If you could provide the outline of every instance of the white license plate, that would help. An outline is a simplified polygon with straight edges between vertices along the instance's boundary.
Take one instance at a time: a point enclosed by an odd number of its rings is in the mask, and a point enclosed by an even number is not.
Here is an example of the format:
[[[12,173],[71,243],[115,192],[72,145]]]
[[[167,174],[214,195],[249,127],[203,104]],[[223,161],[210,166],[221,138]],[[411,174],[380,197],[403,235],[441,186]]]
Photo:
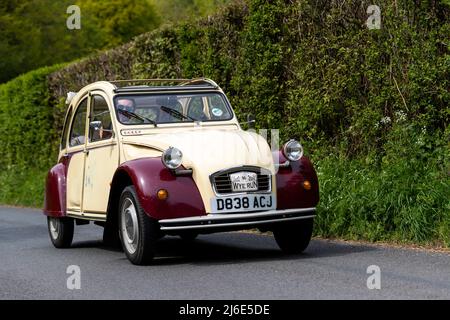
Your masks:
[[[257,211],[274,210],[276,207],[276,197],[272,194],[260,195],[262,194],[247,194],[245,195],[240,195],[225,197],[215,197],[211,199],[211,213],[225,213],[234,212],[253,211]]]

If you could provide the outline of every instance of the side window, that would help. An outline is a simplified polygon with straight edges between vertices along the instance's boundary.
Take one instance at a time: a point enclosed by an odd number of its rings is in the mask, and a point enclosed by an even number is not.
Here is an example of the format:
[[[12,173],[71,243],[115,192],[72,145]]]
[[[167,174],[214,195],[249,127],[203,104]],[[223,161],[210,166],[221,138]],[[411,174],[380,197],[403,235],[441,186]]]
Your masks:
[[[112,138],[113,134],[113,130],[110,112],[106,100],[102,96],[98,95],[94,95],[91,100],[92,102],[92,108],[90,120],[89,131],[89,141],[93,142],[105,140]]]
[[[71,118],[72,114],[72,110],[71,108],[66,117],[66,118],[63,129],[61,139],[60,146],[60,150],[64,150],[66,147],[68,131],[69,131],[69,125]]]
[[[199,97],[193,97],[189,102],[187,114],[188,116],[193,118],[197,120],[207,120],[207,118],[205,114],[204,113],[204,107],[203,100],[201,96],[197,96]]]
[[[87,106],[87,98],[85,98],[80,104],[77,109],[73,120],[70,135],[70,139],[69,146],[72,147],[84,144],[85,142],[85,128],[86,124]]]

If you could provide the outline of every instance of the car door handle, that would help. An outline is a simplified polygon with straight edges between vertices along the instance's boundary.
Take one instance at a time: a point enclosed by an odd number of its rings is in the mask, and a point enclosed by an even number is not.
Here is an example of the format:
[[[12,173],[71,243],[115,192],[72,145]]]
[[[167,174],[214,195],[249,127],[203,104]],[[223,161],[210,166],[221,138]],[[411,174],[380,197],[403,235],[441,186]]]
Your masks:
[[[85,150],[87,149],[83,150],[83,153],[86,153],[84,154],[89,155],[89,150]]]

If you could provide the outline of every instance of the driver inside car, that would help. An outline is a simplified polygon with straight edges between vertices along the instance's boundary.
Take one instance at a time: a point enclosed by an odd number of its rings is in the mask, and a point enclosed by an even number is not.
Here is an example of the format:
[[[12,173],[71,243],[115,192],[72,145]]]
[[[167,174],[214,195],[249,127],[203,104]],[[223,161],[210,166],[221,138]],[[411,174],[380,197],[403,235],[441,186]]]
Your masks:
[[[127,98],[117,99],[117,109],[125,111],[134,113],[135,111],[135,102],[133,99]],[[126,116],[124,113],[118,112],[119,121],[122,123],[131,123],[133,120],[133,118]]]

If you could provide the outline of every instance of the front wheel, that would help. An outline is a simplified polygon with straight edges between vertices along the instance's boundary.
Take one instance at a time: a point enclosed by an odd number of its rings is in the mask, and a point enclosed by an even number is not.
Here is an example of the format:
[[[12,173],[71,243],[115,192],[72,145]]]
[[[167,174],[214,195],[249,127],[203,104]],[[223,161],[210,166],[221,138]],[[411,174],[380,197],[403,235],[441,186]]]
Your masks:
[[[308,247],[310,240],[312,236],[313,226],[313,219],[308,219],[292,223],[286,224],[282,223],[274,226],[273,232],[275,240],[282,251],[290,254],[295,253],[301,253]]]
[[[47,221],[49,234],[51,240],[53,244],[56,248],[69,248],[72,243],[74,232],[74,222],[72,218],[62,217],[64,218],[47,217]]]
[[[121,195],[119,206],[119,233],[122,244],[122,246],[127,257],[133,264],[140,265],[150,264],[154,256],[156,247],[156,242],[159,236],[159,230],[157,221],[149,217],[144,211],[140,204],[134,186],[129,186],[124,189]]]

